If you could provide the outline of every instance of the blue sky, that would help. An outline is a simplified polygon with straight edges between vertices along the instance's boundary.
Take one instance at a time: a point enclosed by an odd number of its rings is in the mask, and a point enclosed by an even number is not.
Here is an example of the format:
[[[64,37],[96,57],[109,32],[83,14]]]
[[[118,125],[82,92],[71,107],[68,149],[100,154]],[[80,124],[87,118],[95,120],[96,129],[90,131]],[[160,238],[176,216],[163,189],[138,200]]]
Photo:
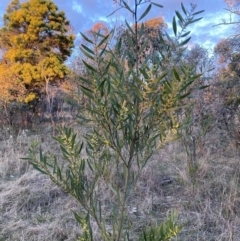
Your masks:
[[[213,27],[213,25],[220,23],[224,19],[228,19],[229,17],[228,13],[224,9],[226,5],[223,0],[152,0],[164,6],[164,8],[152,8],[151,14],[149,14],[145,20],[150,19],[148,18],[163,16],[168,25],[169,33],[171,33],[171,23],[175,10],[181,10],[181,1],[188,10],[190,7],[190,2],[197,4],[197,10],[206,10],[201,16],[204,18],[190,27],[192,34],[191,44],[197,43],[207,48],[211,49],[221,38],[225,38],[232,34],[233,34],[233,27],[220,25],[222,26]],[[125,11],[120,11],[115,15],[110,18],[106,18],[115,8],[112,0],[55,0],[54,2],[58,5],[59,9],[65,11],[67,17],[70,21],[75,33],[83,32],[91,28],[94,23],[98,21],[102,21],[112,25],[115,23],[116,19],[120,20],[126,18],[130,18],[130,15]],[[0,11],[1,19],[7,6],[10,2],[10,0],[0,0]],[[128,3],[134,0],[126,0]],[[3,24],[0,21],[0,26]],[[24,0],[20,1],[24,3]]]

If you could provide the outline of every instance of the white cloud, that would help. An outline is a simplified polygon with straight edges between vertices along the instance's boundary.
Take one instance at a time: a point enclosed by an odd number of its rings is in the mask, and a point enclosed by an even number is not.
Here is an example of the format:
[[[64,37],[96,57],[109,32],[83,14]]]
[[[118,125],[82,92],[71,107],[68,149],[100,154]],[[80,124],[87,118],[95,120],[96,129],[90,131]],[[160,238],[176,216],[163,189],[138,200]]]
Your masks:
[[[188,28],[191,32],[192,39],[190,44],[194,44],[196,43],[208,49],[213,49],[220,39],[229,37],[229,36],[233,35],[235,31],[233,26],[231,25],[218,25],[223,22],[221,21],[224,19],[228,21],[229,19],[229,15],[228,13],[223,11],[219,11],[219,12],[210,13],[202,15],[203,17],[200,21],[196,22],[193,24],[189,25],[189,28]],[[171,36],[173,36],[172,24],[171,22],[167,22],[168,26],[168,31]]]
[[[216,12],[214,13],[210,13],[204,16],[204,18],[195,24],[193,25],[191,29],[193,34],[197,37],[197,39],[201,45],[205,46],[204,47],[213,49],[214,47],[220,39],[226,38],[234,34],[234,30],[233,26],[229,25],[218,25],[223,22],[221,21],[224,19],[228,20],[230,18],[229,17],[228,13],[220,12]]]
[[[72,4],[72,9],[76,11],[77,12],[82,14],[83,13],[82,6],[75,1],[73,1]]]

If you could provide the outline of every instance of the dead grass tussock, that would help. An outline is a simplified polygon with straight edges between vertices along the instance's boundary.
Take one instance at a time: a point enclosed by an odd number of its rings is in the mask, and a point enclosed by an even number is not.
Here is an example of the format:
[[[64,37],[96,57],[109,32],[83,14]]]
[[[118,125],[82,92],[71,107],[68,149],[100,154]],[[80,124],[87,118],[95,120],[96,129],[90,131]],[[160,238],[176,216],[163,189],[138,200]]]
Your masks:
[[[230,158],[223,157],[221,158],[216,158],[208,153],[204,158],[199,160],[199,169],[197,173],[196,182],[194,187],[191,187],[191,181],[187,172],[187,169],[179,166],[177,167],[181,178],[183,179],[184,194],[181,199],[182,205],[182,219],[186,224],[184,230],[180,236],[185,240],[238,240],[240,236],[239,229],[237,228],[240,224],[240,214],[239,203],[240,199],[239,178],[239,157],[237,156]]]
[[[79,233],[79,228],[70,210],[70,206],[72,210],[78,210],[79,206],[77,202],[73,201],[69,196],[57,187],[45,176],[29,167],[26,161],[19,159],[26,155],[28,147],[31,141],[41,141],[42,135],[34,135],[26,138],[26,143],[19,135],[18,140],[7,140],[1,142],[1,150],[4,150],[0,158],[0,233],[0,241],[25,240],[37,240],[41,241],[54,240],[76,240]],[[49,150],[54,150],[55,146],[50,136],[44,135],[46,143],[42,142],[43,148]]]

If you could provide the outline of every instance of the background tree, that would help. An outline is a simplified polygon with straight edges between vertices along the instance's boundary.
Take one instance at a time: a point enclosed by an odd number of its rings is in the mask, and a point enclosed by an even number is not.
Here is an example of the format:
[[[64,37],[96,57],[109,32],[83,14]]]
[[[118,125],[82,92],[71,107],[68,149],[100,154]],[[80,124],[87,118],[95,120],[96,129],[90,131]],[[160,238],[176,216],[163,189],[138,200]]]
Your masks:
[[[215,54],[218,59],[219,64],[227,64],[233,61],[233,56],[238,53],[240,52],[240,47],[239,45],[240,41],[237,37],[233,36],[230,37],[225,39],[220,40],[218,44],[215,46],[214,51]]]
[[[0,74],[1,72],[0,80],[0,84],[1,88],[0,93],[0,113],[1,118],[0,119],[0,123],[1,125],[5,124],[10,125],[12,124],[12,117],[14,112],[18,110],[22,107],[21,100],[22,100],[22,96],[24,96],[26,91],[25,87],[20,84],[19,83],[17,78],[8,69],[8,67],[6,63],[1,63],[0,66]],[[14,103],[12,102],[16,103],[13,105],[9,105],[9,103]]]
[[[225,0],[227,7],[226,11],[230,12],[230,16],[229,20],[224,20],[218,25],[227,25],[234,26],[236,30],[235,34],[234,34],[219,41],[219,42],[215,47],[214,52],[217,58],[220,65],[217,73],[215,79],[215,85],[217,85],[218,99],[222,103],[220,107],[221,111],[219,111],[230,135],[230,137],[233,137],[236,141],[240,132],[240,79],[239,61],[240,59],[240,36],[239,32],[240,22],[239,18],[240,14],[239,8],[240,4],[240,0]]]
[[[239,11],[240,1],[238,0],[224,0],[227,5],[228,6],[226,10],[230,13],[230,17],[228,21],[224,19],[223,19],[221,24],[233,25],[231,24],[235,25],[240,23],[240,21],[235,19],[236,18],[232,18],[232,15],[235,15],[240,16],[240,9]]]
[[[209,53],[207,49],[198,44],[195,44],[189,51],[188,49],[184,55],[185,62],[195,67],[196,69],[196,71],[203,72],[204,72],[204,68],[208,70],[213,68],[214,64],[213,58],[211,57],[209,57]]]
[[[38,95],[41,88],[44,86],[48,97],[49,83],[58,79],[62,79],[67,74],[68,70],[64,63],[67,58],[71,54],[71,50],[74,46],[74,35],[69,32],[70,28],[70,24],[63,11],[58,11],[58,7],[50,0],[29,0],[28,2],[20,3],[19,0],[13,0],[7,8],[3,18],[4,25],[0,30],[0,45],[2,52],[3,63],[7,64],[7,70],[14,75],[19,85],[24,86],[25,90],[22,100],[27,103],[35,99]]]
[[[240,86],[239,82],[240,78],[239,61],[240,50],[239,46],[239,42],[237,38],[230,38],[228,39],[224,39],[219,42],[216,46],[214,50],[215,54],[218,59],[219,65],[220,63],[218,74],[219,78],[218,79],[218,83],[222,86],[221,90],[224,103],[225,106],[231,107],[232,111],[237,108],[240,100],[239,94]]]
[[[224,87],[223,95],[224,99],[224,103],[228,105],[232,105],[233,110],[237,110],[240,100],[239,93],[240,87],[239,83],[240,73],[239,66],[240,68],[239,62],[240,56],[239,58],[240,52],[240,33],[239,35],[240,22],[239,18],[240,14],[239,5],[240,7],[240,0],[225,0],[228,7],[226,10],[230,13],[230,20],[223,20],[221,24],[228,25],[232,25],[236,27],[236,31],[234,35],[232,35],[225,39],[222,39],[215,47],[214,51],[218,59],[219,64],[221,64],[219,73],[221,73],[219,77],[220,82]],[[232,18],[232,14],[234,17],[236,18]]]

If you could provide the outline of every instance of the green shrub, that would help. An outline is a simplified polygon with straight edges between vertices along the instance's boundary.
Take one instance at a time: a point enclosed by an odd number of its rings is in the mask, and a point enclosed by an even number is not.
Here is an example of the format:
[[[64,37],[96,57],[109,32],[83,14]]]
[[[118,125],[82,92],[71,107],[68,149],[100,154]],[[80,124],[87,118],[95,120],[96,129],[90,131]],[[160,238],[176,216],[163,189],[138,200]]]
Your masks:
[[[180,57],[185,46],[190,39],[186,30],[188,25],[200,19],[193,19],[198,14],[202,12],[189,12],[182,6],[184,17],[177,11],[173,21],[174,38],[159,36],[164,50],[156,56],[149,56],[141,65],[138,58],[148,45],[138,46],[139,39],[146,33],[142,24],[140,32],[137,28],[141,19],[145,17],[153,5],[163,7],[151,2],[139,18],[137,12],[143,0],[136,0],[133,10],[124,0],[119,2],[120,8],[125,8],[133,14],[135,23],[132,28],[126,21],[126,34],[129,48],[122,53],[121,44],[121,38],[114,44],[114,30],[107,35],[99,33],[93,33],[100,40],[93,43],[88,37],[82,34],[88,46],[82,44],[82,51],[90,61],[84,61],[87,73],[79,81],[82,92],[88,100],[84,107],[80,111],[78,116],[79,124],[85,126],[87,133],[80,140],[73,129],[65,127],[58,130],[59,135],[54,138],[59,144],[62,155],[62,159],[52,155],[45,155],[41,148],[38,156],[37,145],[33,144],[29,151],[28,159],[31,165],[44,174],[48,175],[53,182],[75,198],[82,206],[82,211],[74,212],[74,216],[82,228],[82,235],[78,240],[96,240],[92,226],[93,222],[97,226],[101,239],[107,241],[131,240],[135,239],[144,240],[169,240],[179,232],[180,228],[175,222],[175,216],[171,214],[164,223],[144,229],[140,232],[134,233],[132,221],[127,209],[131,196],[144,168],[149,161],[150,157],[166,144],[178,138],[180,129],[183,121],[178,115],[186,105],[186,101],[191,91],[191,84],[201,76],[195,75],[190,67],[182,64],[176,54]],[[101,189],[112,195],[110,199],[103,196]],[[126,60],[131,62],[126,69]],[[181,28],[178,32],[177,19]],[[170,55],[174,51],[174,56]]]

